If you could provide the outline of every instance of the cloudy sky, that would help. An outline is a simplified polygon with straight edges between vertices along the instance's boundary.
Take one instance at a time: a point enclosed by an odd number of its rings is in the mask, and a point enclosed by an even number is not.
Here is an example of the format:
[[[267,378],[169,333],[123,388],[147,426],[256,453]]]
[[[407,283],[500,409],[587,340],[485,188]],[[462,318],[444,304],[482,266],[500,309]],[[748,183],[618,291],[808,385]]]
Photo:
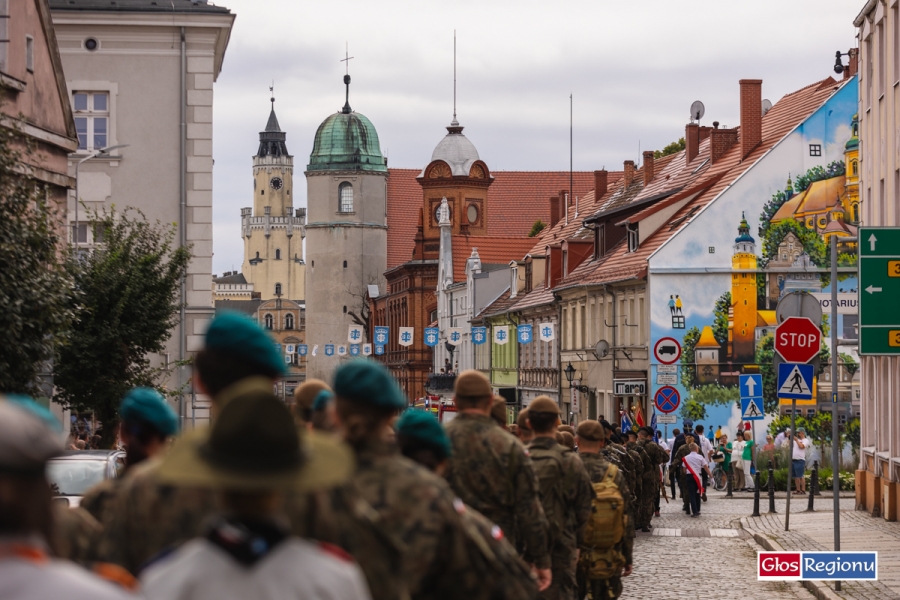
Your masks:
[[[855,46],[853,20],[864,0],[758,0],[744,3],[715,0],[572,1],[498,0],[443,3],[399,0],[310,3],[291,0],[218,0],[238,15],[215,91],[214,144],[214,273],[241,268],[240,208],[252,205],[251,159],[269,112],[269,85],[275,81],[276,111],[300,180],[318,123],[343,105],[344,43],[350,48],[351,106],[374,122],[391,167],[421,168],[427,163],[452,116],[453,68],[453,30],[457,31],[458,118],[491,170],[567,170],[569,165],[569,93],[574,95],[574,169],[621,169],[622,160],[639,158],[639,149],[657,149],[682,136],[692,101],[701,99],[707,108],[703,123],[738,124],[738,79],[763,78],[763,96],[774,102],[795,89],[833,74],[834,52]],[[297,183],[297,206],[305,205],[305,185]]]

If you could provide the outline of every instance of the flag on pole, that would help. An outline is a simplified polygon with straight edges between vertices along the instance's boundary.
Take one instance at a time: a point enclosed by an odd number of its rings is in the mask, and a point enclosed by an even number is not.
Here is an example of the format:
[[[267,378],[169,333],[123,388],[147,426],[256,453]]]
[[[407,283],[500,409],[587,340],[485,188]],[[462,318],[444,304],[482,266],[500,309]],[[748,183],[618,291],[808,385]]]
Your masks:
[[[654,442],[659,443],[659,438],[657,434],[657,415],[655,411],[654,411],[651,418],[651,422],[650,426],[653,431],[653,436]]]
[[[623,434],[628,432],[632,430],[632,423],[629,418],[627,410],[623,410],[621,413],[621,430]]]
[[[635,413],[635,421],[638,427],[643,427],[646,423],[642,411],[641,405],[639,403],[634,407]]]

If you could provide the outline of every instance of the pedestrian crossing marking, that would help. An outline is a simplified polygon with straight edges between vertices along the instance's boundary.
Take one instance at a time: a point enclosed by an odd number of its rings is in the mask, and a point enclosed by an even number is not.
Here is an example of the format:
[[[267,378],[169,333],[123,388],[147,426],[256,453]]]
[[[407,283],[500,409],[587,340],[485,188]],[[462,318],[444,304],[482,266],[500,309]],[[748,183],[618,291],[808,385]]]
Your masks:
[[[779,366],[777,395],[780,397],[802,399],[812,397],[811,383],[813,378],[813,369],[811,365],[807,365],[782,363]]]
[[[752,397],[750,398],[741,398],[742,410],[742,420],[760,420],[764,418],[762,407],[762,397]]]

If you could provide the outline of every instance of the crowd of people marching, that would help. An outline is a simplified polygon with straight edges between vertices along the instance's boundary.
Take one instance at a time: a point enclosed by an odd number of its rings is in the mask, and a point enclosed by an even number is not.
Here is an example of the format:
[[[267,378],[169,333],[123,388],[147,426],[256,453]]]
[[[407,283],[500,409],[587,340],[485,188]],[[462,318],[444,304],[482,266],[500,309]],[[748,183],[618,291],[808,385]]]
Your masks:
[[[193,366],[193,386],[212,399],[211,427],[178,433],[178,417],[154,389],[133,389],[121,403],[119,438],[126,450],[126,471],[88,491],[78,508],[54,506],[45,474],[46,462],[64,451],[61,429],[49,412],[25,397],[0,397],[0,598],[98,600],[141,596],[152,599],[260,598],[395,599],[455,598],[480,599],[615,599],[632,570],[635,530],[650,531],[653,515],[658,517],[663,468],[666,464],[682,491],[685,510],[696,517],[705,498],[704,473],[708,474],[707,455],[701,452],[702,433],[688,427],[665,449],[655,442],[651,427],[619,432],[605,420],[580,422],[576,428],[561,425],[558,404],[546,396],[537,398],[507,427],[503,401],[494,397],[489,380],[476,370],[458,373],[455,383],[456,418],[442,426],[431,412],[413,410],[387,370],[373,360],[346,361],[335,371],[332,383],[310,379],[298,388],[290,406],[273,395],[273,382],[283,374],[284,364],[264,330],[244,316],[226,312],[213,319]]]

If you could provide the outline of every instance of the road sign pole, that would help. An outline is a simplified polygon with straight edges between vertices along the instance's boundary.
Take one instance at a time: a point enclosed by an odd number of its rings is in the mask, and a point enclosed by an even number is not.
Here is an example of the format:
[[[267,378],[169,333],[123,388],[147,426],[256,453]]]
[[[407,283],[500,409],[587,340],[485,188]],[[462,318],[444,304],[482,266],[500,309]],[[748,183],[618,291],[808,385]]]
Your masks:
[[[832,461],[834,532],[834,552],[840,551],[840,500],[839,496],[840,484],[840,448],[838,432],[838,362],[837,321],[838,317],[837,300],[837,236],[832,234],[831,241],[831,371],[832,395]],[[835,591],[841,591],[841,581],[835,581]]]
[[[787,481],[787,489],[785,515],[785,531],[789,531],[790,510],[791,498],[792,470],[792,460],[794,439],[796,435],[796,422],[795,418],[796,408],[796,399],[792,399],[791,404],[791,436],[790,441],[791,447],[789,455],[792,459],[788,462],[789,466]]]

